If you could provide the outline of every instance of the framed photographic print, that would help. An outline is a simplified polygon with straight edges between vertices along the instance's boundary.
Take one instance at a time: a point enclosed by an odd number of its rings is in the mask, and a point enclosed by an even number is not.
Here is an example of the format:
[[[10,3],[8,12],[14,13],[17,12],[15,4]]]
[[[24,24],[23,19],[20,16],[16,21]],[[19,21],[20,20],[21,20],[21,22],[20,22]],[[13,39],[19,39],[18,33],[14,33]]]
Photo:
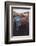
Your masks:
[[[16,43],[20,43],[31,42],[35,42],[35,3],[31,3],[19,2],[6,1],[5,4],[5,43],[7,44]]]

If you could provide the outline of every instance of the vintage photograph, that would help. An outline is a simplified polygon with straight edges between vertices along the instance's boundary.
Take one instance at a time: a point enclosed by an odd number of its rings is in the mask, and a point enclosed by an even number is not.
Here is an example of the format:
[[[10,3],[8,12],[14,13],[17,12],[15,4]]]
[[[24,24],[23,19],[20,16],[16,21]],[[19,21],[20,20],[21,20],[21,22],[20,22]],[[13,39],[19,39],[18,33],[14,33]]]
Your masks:
[[[13,9],[13,36],[22,36],[29,35],[29,13],[28,9],[22,9],[18,8],[20,9],[16,8],[18,9],[14,8]],[[29,10],[30,10],[30,9],[29,8]]]

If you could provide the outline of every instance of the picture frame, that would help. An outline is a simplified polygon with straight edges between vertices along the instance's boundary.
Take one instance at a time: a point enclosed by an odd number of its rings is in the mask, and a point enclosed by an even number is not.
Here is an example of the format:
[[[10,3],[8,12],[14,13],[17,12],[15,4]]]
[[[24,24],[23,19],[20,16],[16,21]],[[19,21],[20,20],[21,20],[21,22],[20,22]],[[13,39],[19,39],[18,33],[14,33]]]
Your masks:
[[[30,3],[22,2],[18,2],[6,1],[5,4],[5,44],[9,44],[18,43],[22,43],[31,42],[35,42],[35,3]],[[28,26],[25,26],[26,24]],[[24,25],[24,26],[20,26],[23,25]],[[26,20],[26,18],[27,18],[27,19]],[[16,23],[16,24],[15,25],[15,23]],[[23,24],[23,23],[24,23],[25,24]],[[19,25],[19,26],[18,27],[18,25]],[[24,33],[23,34],[23,32],[24,32]]]

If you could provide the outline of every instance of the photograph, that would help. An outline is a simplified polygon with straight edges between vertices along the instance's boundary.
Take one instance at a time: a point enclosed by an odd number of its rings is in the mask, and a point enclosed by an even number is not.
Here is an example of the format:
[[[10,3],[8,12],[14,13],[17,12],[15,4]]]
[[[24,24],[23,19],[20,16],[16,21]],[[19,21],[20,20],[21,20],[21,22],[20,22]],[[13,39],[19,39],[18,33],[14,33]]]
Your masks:
[[[13,9],[13,22],[12,20],[13,25],[13,29],[12,33],[13,31],[13,36],[22,36],[29,35],[29,11],[27,11],[28,9],[20,9],[16,8],[18,9],[14,8]],[[30,10],[31,9],[29,9],[29,10]]]

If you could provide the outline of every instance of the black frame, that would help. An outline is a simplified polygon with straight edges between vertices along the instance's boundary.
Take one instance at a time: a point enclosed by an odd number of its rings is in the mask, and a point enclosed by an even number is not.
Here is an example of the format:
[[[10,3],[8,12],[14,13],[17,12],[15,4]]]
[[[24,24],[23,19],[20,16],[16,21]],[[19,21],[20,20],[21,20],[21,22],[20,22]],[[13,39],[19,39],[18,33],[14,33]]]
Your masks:
[[[9,44],[16,43],[22,43],[31,42],[35,42],[35,3],[30,3],[22,2],[18,2],[6,1],[5,4],[5,44]],[[33,4],[33,40],[28,40],[18,41],[14,41],[13,42],[11,41],[10,43],[9,38],[9,5],[10,5],[14,4],[12,5],[16,4],[20,5],[18,4],[25,5],[23,4],[32,6]]]

